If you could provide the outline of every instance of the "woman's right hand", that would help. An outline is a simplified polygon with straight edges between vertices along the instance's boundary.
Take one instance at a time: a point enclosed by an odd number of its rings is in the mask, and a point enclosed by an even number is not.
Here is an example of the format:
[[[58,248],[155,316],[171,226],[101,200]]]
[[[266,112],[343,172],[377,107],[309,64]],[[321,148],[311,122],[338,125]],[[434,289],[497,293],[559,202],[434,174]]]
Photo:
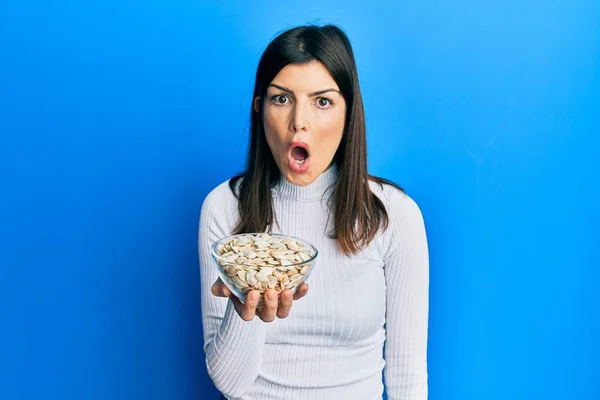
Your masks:
[[[282,291],[279,299],[276,291],[272,289],[266,291],[264,297],[264,304],[262,308],[257,308],[258,303],[261,293],[257,290],[248,291],[246,298],[246,302],[242,303],[227,287],[219,277],[211,289],[213,295],[221,297],[229,297],[233,303],[236,311],[243,320],[248,321],[252,320],[257,315],[263,322],[271,322],[275,320],[275,316],[281,319],[288,317],[293,301],[304,297],[308,291],[308,284],[302,283],[293,296],[289,289]]]

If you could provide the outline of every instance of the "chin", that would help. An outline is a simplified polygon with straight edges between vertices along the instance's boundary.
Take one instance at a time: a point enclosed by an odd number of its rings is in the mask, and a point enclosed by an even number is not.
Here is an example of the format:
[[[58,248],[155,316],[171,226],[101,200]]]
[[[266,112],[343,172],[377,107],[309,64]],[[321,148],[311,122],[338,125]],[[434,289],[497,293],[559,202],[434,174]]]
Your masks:
[[[313,175],[308,171],[307,173],[303,174],[297,174],[292,171],[287,170],[289,171],[286,172],[286,177],[289,182],[295,185],[302,186],[306,186],[311,184],[315,179]]]

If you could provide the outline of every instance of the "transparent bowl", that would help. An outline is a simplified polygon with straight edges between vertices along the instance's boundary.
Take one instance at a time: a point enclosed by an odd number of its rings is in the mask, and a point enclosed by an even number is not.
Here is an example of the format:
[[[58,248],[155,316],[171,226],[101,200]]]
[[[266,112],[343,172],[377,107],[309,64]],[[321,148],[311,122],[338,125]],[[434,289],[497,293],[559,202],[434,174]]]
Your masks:
[[[293,295],[300,285],[307,280],[312,271],[319,253],[316,247],[302,239],[288,235],[261,233],[244,233],[219,239],[211,245],[211,254],[214,260],[220,277],[223,282],[241,302],[245,303],[247,293],[252,290],[258,290],[260,294],[258,307],[262,307],[264,295],[267,289],[274,289],[279,295],[283,290],[290,289]]]

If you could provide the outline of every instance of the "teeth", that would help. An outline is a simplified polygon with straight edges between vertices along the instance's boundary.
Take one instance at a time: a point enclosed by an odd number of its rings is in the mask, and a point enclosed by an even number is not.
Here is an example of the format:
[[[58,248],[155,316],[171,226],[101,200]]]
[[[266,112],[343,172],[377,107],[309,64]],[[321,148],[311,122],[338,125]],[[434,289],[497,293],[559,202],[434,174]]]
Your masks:
[[[300,165],[304,163],[305,161],[305,159],[301,159],[303,160],[296,160],[296,163]]]

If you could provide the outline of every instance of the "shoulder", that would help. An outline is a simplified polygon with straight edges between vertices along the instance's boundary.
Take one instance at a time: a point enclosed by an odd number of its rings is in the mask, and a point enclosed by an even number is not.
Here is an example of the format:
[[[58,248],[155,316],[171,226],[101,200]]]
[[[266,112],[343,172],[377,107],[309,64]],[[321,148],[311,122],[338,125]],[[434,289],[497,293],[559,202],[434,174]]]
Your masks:
[[[237,210],[237,205],[238,201],[231,188],[230,184],[234,178],[230,178],[220,183],[207,194],[202,203],[202,208],[201,212],[204,214],[219,214],[228,213],[233,210]],[[234,188],[237,190],[240,180],[239,180],[234,184]]]
[[[227,179],[216,186],[208,193],[204,199],[204,204],[216,203],[220,201],[227,200],[230,196],[234,196],[230,189],[229,184],[230,179]]]
[[[209,235],[210,240],[216,240],[217,238],[226,236],[232,233],[237,223],[239,215],[238,206],[238,200],[230,188],[230,179],[222,182],[212,189],[206,196],[203,201],[200,212],[199,231],[200,235]]]
[[[388,259],[399,251],[403,251],[406,255],[412,251],[427,250],[427,237],[424,218],[420,208],[416,201],[406,193],[392,184],[372,182],[373,191],[380,199],[383,203],[389,218],[387,227],[381,236],[384,252],[384,259]]]
[[[425,221],[421,209],[415,200],[404,191],[391,182],[383,180],[386,182],[381,182],[371,181],[370,185],[373,193],[377,195],[382,202],[388,215],[388,225],[384,232],[383,237],[388,239],[411,236],[421,236],[425,229]]]
[[[369,181],[371,190],[383,203],[390,217],[402,215],[409,215],[422,220],[422,214],[420,208],[414,199],[404,191],[391,182],[384,179],[380,182],[372,180]]]

